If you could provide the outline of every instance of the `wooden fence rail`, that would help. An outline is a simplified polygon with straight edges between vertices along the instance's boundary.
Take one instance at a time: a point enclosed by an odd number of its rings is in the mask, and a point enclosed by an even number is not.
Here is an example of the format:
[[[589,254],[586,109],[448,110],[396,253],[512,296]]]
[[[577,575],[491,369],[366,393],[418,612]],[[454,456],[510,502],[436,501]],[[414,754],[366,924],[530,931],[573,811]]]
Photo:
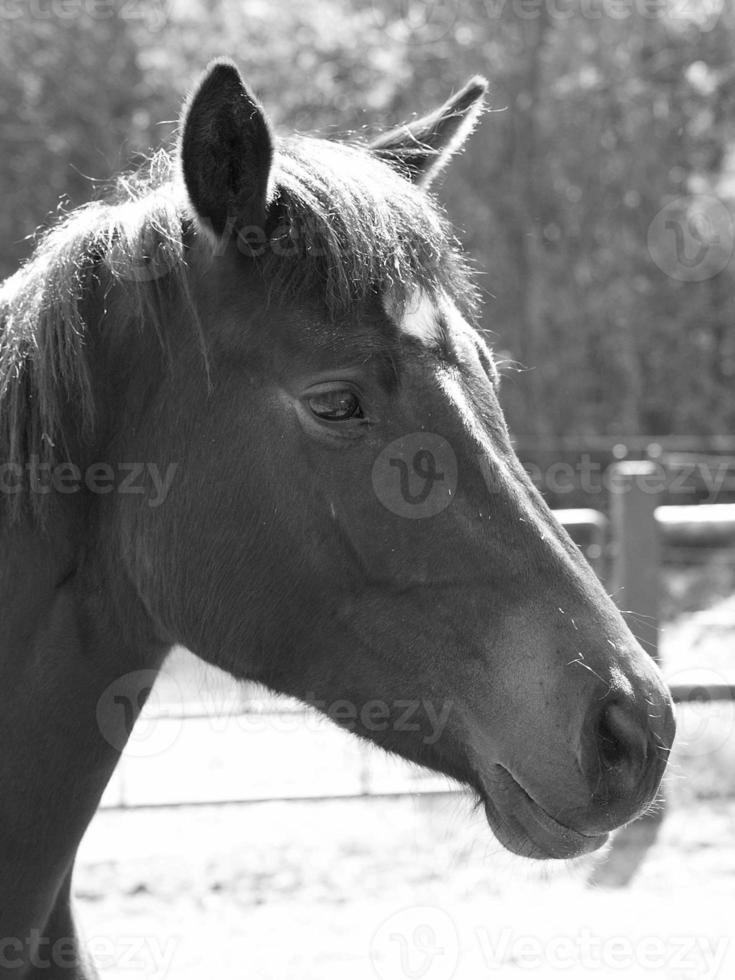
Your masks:
[[[600,575],[607,542],[611,547],[612,567],[609,584],[612,592],[635,633],[652,656],[658,659],[659,615],[659,578],[663,545],[691,547],[735,547],[735,504],[705,504],[690,506],[660,506],[660,494],[651,490],[656,484],[657,468],[649,461],[625,461],[615,464],[611,488],[611,520],[595,510],[556,510],[556,515]],[[673,698],[679,702],[699,702],[735,699],[735,685],[724,684],[690,685],[672,685]]]

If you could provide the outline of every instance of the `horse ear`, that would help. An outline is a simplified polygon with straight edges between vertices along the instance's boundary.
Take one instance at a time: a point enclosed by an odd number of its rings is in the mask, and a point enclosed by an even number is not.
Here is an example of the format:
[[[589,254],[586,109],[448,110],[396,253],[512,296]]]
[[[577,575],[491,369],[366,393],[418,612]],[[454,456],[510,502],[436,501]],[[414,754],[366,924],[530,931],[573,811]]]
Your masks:
[[[396,128],[374,140],[370,148],[379,157],[398,169],[414,182],[428,186],[447,164],[449,160],[461,147],[475,126],[482,111],[488,84],[485,78],[477,76],[468,81],[466,85],[437,110],[415,121]]]
[[[236,66],[228,60],[218,59],[210,64],[183,110],[179,154],[185,184],[191,205],[202,223],[220,237],[226,232],[232,233],[245,224],[263,228],[268,202],[268,189],[273,153],[273,140],[269,123],[262,109],[245,85]]]

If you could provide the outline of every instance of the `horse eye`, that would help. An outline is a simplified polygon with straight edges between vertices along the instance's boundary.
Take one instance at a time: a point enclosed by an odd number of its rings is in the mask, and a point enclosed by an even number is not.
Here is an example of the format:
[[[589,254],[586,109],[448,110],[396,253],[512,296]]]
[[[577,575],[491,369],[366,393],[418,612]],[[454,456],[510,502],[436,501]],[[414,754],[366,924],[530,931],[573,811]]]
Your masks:
[[[308,402],[309,406],[314,415],[326,421],[339,422],[357,418],[363,418],[363,412],[358,397],[350,390],[334,390],[325,392],[309,397]]]

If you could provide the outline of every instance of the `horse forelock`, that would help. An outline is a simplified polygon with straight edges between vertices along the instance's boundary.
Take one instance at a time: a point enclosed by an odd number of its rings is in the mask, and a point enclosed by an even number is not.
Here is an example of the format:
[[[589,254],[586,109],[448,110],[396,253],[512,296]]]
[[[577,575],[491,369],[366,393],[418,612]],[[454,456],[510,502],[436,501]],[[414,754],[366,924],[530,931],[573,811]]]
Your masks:
[[[275,162],[273,206],[275,228],[271,230],[271,247],[264,250],[262,262],[265,276],[276,283],[279,294],[287,298],[308,292],[323,299],[329,316],[340,318],[371,295],[390,296],[397,309],[420,292],[427,295],[452,294],[467,311],[474,306],[475,295],[468,269],[456,245],[443,215],[431,197],[360,146],[301,136],[280,141]],[[283,260],[283,252],[290,250],[300,261]]]

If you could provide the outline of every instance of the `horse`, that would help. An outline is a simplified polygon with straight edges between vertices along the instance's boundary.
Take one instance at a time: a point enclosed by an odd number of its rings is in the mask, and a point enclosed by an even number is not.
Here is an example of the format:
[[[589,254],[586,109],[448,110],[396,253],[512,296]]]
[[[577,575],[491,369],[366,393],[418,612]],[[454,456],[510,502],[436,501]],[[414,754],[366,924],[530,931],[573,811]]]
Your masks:
[[[484,809],[489,828],[509,851],[536,859],[564,859],[590,852],[654,801],[676,730],[671,700],[660,673],[528,477],[516,456],[498,399],[498,368],[476,321],[478,299],[472,272],[433,193],[432,184],[464,144],[482,113],[487,82],[475,77],[441,107],[372,139],[278,135],[233,62],[212,62],[183,108],[176,148],[154,155],[146,172],[121,178],[115,193],[60,217],[0,292],[0,610],[0,977],[78,980],[92,976],[71,912],[75,853],[165,656],[177,644],[235,676],[312,704],[356,735],[460,783]]]

